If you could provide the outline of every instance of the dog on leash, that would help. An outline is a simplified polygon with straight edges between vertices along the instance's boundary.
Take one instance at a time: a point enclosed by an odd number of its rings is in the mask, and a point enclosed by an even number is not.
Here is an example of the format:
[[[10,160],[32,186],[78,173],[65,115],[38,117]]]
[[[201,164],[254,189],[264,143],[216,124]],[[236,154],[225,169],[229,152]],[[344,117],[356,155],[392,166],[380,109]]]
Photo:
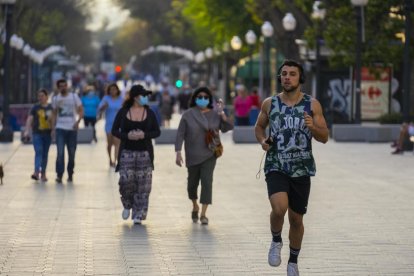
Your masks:
[[[0,184],[3,185],[3,179],[4,175],[3,164],[0,164]]]

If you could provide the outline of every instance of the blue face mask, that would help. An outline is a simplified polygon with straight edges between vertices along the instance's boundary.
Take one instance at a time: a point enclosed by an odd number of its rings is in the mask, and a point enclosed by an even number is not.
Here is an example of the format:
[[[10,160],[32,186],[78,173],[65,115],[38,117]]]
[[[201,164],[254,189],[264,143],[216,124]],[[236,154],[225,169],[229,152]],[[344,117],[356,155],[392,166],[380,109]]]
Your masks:
[[[209,103],[209,99],[201,98],[196,98],[195,102],[197,106],[203,108],[207,107]]]
[[[148,97],[149,96],[140,96],[139,99],[139,104],[142,105],[148,105],[149,100]]]

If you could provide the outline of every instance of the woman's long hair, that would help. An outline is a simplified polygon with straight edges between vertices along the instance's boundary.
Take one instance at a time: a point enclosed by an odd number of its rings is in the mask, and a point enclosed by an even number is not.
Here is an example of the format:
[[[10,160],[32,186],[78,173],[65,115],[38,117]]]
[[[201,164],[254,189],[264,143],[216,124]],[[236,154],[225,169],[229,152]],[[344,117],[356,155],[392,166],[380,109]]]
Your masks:
[[[196,103],[195,102],[198,95],[199,94],[202,92],[206,93],[208,95],[209,99],[209,103],[206,108],[213,109],[213,99],[212,94],[208,87],[199,87],[194,91],[190,100],[190,102],[189,106],[191,107],[195,107],[196,105]]]
[[[106,88],[106,95],[110,95],[108,96],[112,95],[110,93],[110,89],[113,87],[115,87],[117,91],[117,96],[119,97],[121,93],[121,92],[117,84],[116,83],[113,83],[109,84]]]
[[[123,108],[125,108],[129,109],[134,103],[134,98],[136,97],[131,97],[130,92],[129,92],[126,97],[122,105]]]

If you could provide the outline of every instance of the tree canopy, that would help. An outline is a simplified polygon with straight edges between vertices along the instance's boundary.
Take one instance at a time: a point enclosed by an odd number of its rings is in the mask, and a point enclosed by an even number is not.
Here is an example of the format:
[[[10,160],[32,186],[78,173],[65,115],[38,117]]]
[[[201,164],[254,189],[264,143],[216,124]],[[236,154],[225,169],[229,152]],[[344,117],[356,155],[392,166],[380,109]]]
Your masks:
[[[401,58],[403,47],[401,40],[396,35],[404,31],[403,10],[403,0],[392,0],[388,1],[376,0],[370,0],[368,4],[364,9],[364,23],[365,41],[362,48],[363,58],[363,63],[367,65],[378,62],[382,63],[399,64],[403,58]],[[334,65],[352,65],[355,59],[356,39],[357,33],[355,8],[347,1],[326,1],[325,6],[327,10],[326,17],[322,25],[322,36],[325,42],[326,46],[332,50],[333,54],[330,61]],[[307,29],[305,36],[313,47],[315,39],[317,31],[316,24]]]
[[[85,7],[85,0],[62,0],[58,1],[52,0],[27,0],[23,1],[16,1],[13,25],[14,32],[21,37],[34,48],[41,51],[51,45],[60,45],[65,46],[69,53],[75,55],[80,55],[84,61],[90,61],[93,56],[91,45],[91,34],[86,28],[87,16],[87,10]]]
[[[287,12],[292,13],[297,22],[297,27],[291,35],[295,38],[306,39],[310,47],[314,47],[314,42],[320,26],[325,46],[331,49],[333,54],[330,58],[331,64],[346,66],[354,62],[356,35],[355,9],[348,0],[337,1],[331,0],[322,1],[327,11],[325,20],[319,25],[311,17],[314,0],[113,0],[123,8],[128,9],[134,19],[118,30],[115,40],[116,49],[124,49],[119,56],[122,60],[151,45],[167,44],[187,48],[196,52],[211,47],[221,48],[224,42],[229,42],[232,36],[237,35],[244,41],[244,35],[250,28],[260,37],[260,28],[264,21],[270,21],[274,29],[273,44],[284,54],[293,49],[297,51],[296,47],[287,44],[288,34],[283,27],[282,20]],[[41,50],[52,44],[65,45],[70,53],[82,55],[83,60],[90,60],[94,57],[91,46],[91,33],[85,29],[88,17],[87,0],[27,0],[15,2],[14,31],[33,47]],[[363,49],[363,64],[378,63],[400,63],[403,47],[401,41],[395,34],[404,32],[403,9],[404,0],[370,0],[365,10],[365,41]],[[128,42],[135,44],[127,47]],[[243,49],[247,54],[247,46]]]
[[[168,44],[185,47],[195,51],[202,50],[208,47],[220,46],[234,35],[238,35],[243,40],[246,32],[250,29],[254,30],[259,37],[260,28],[264,21],[270,21],[274,29],[273,41],[276,46],[283,54],[293,47],[287,45],[288,34],[283,27],[282,20],[287,12],[292,13],[298,24],[293,34],[293,38],[307,39],[310,47],[313,47],[317,34],[316,23],[311,16],[314,0],[166,0],[155,1],[151,0],[116,0],[126,8],[130,9],[131,15],[147,22],[149,39],[153,45]],[[374,62],[395,63],[401,61],[402,47],[401,41],[396,37],[397,33],[403,32],[403,19],[402,14],[404,0],[370,0],[365,10],[365,34],[366,40],[363,50],[363,64],[369,64]],[[327,11],[325,19],[322,24],[322,32],[326,47],[330,48],[334,54],[330,57],[331,64],[345,66],[353,64],[354,60],[356,37],[356,21],[355,11],[349,0],[336,1],[332,0],[324,0],[323,4]]]

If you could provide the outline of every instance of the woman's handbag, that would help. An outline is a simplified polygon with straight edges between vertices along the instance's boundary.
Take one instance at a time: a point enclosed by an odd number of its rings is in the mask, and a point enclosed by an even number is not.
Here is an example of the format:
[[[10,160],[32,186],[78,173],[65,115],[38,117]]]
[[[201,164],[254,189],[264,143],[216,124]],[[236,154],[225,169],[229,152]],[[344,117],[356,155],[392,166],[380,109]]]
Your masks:
[[[222,156],[223,152],[223,146],[220,140],[219,131],[220,130],[207,130],[205,136],[205,140],[208,147],[214,154],[216,158]]]

